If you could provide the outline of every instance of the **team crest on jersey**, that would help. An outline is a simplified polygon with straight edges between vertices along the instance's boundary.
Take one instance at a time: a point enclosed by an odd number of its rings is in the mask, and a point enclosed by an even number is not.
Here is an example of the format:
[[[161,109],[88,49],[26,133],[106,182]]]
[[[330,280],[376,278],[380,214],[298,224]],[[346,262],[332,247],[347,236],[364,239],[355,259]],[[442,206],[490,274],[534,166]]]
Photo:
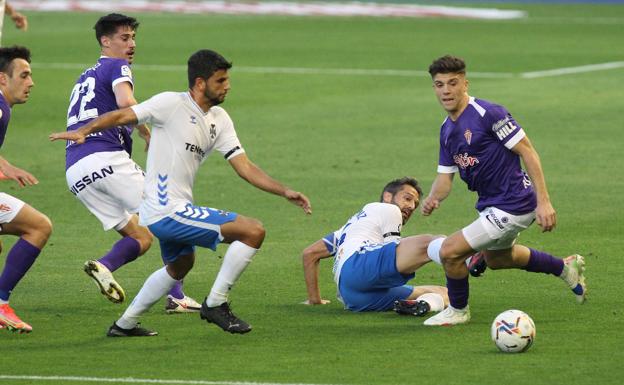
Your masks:
[[[124,77],[125,76],[132,78],[132,73],[130,67],[126,65],[123,65],[121,68],[121,73]]]
[[[468,128],[467,128],[464,133],[464,138],[465,136],[466,141],[469,145],[471,144],[472,134],[471,130]]]
[[[190,118],[190,123],[193,124],[197,124],[196,116],[191,115]]]

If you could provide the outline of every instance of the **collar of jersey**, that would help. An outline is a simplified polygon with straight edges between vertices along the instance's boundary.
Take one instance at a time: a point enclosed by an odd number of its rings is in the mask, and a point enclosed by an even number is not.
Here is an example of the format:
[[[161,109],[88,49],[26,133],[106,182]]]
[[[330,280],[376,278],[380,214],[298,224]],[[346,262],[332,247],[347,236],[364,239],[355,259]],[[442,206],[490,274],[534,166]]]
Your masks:
[[[194,106],[203,116],[207,116],[210,111],[210,109],[206,112],[203,111],[191,96],[189,91],[186,91],[185,94]]]

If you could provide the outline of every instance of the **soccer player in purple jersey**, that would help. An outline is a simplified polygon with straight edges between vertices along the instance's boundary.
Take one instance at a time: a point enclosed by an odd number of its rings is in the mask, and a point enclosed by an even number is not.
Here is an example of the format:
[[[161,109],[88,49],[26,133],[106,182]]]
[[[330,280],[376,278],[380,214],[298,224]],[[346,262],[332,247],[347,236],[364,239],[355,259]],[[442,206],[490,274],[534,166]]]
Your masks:
[[[153,237],[147,228],[139,225],[137,213],[142,197],[144,174],[140,167],[131,159],[133,126],[118,126],[113,129],[91,135],[86,140],[85,144],[79,146],[69,141],[66,147],[66,176],[69,189],[101,222],[105,230],[115,229],[122,237],[107,254],[97,260],[90,260],[85,263],[84,270],[96,282],[102,294],[115,303],[123,302],[126,294],[111,273],[142,255],[150,248]],[[71,93],[67,117],[67,131],[76,130],[104,113],[137,104],[133,91],[134,85],[130,67],[136,50],[135,35],[139,24],[135,18],[113,13],[100,18],[95,25],[96,38],[101,48],[101,56],[95,65],[85,70],[78,79]],[[167,312],[199,312],[200,305],[182,292],[182,283],[177,283],[169,293],[166,308]],[[140,135],[149,145],[150,131],[146,125],[136,125]]]
[[[514,268],[555,275],[563,279],[572,290],[578,302],[583,304],[586,293],[583,256],[573,255],[561,260],[547,253],[516,244],[519,233],[536,221],[544,232],[553,230],[556,224],[556,214],[550,200],[539,157],[523,129],[503,106],[469,96],[464,60],[453,56],[444,56],[434,61],[429,68],[436,96],[448,116],[441,126],[438,174],[433,183],[429,196],[424,200],[421,210],[423,215],[429,216],[450,193],[454,174],[458,172],[470,191],[476,191],[478,195],[476,207],[480,217],[467,226],[447,237],[432,241],[428,248],[429,258],[442,261],[446,275],[450,306],[442,312],[426,320],[424,325],[449,325],[465,323],[470,320],[468,270],[464,261],[476,251],[481,251],[490,269]],[[526,174],[521,167],[521,159],[527,169]]]
[[[48,240],[52,230],[52,224],[46,216],[22,201],[6,193],[0,193],[0,235],[10,234],[20,237],[8,253],[4,267],[0,276],[0,327],[24,333],[32,332],[32,327],[17,316],[9,304],[9,298],[13,290],[33,264]],[[16,104],[26,103],[30,95],[30,91],[34,84],[30,64],[30,51],[24,47],[13,46],[8,48],[0,48],[0,147],[4,141],[11,114],[11,108]],[[4,157],[0,156],[0,170],[7,178],[16,181],[20,187],[38,184],[38,180],[28,172],[12,165]]]

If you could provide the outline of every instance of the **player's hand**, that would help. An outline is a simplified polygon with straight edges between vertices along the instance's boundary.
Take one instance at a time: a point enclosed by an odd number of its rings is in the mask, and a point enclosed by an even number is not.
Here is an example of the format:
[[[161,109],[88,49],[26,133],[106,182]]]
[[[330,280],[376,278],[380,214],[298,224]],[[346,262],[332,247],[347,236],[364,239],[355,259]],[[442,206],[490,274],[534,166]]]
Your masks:
[[[69,140],[74,142],[80,144],[84,143],[86,138],[79,130],[67,131],[63,132],[53,133],[49,135],[49,141],[62,140]]]
[[[536,222],[541,228],[543,232],[549,232],[553,230],[556,226],[556,213],[551,203],[549,201],[538,205],[536,209]]]
[[[421,211],[422,215],[427,216],[429,216],[435,209],[439,208],[440,204],[440,201],[434,197],[428,196],[424,201],[422,205],[421,206]]]
[[[16,27],[17,28],[24,31],[27,31],[28,27],[28,21],[26,17],[22,14],[18,12],[14,11],[11,17]]]
[[[298,205],[303,209],[306,214],[311,214],[312,212],[311,205],[309,199],[303,194],[299,192],[289,189],[284,192],[284,197],[294,204]]]
[[[329,300],[323,299],[315,300],[311,300],[309,299],[302,302],[301,303],[301,304],[306,305],[324,305],[329,304],[332,302]]]
[[[39,183],[37,179],[33,175],[28,172],[17,167],[15,167],[9,164],[5,164],[2,169],[2,173],[5,175],[6,179],[10,179],[16,181],[20,187],[24,187],[28,185],[35,185]]]

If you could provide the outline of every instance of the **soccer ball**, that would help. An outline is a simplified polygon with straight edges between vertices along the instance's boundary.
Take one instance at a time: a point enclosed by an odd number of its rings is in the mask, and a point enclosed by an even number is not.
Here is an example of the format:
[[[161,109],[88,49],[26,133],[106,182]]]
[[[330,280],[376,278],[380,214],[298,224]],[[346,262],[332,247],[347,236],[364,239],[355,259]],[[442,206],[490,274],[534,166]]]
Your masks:
[[[536,333],[535,325],[532,319],[525,313],[519,310],[508,310],[499,314],[495,319],[491,327],[491,335],[492,339],[496,345],[502,352],[511,353],[519,353],[528,350],[533,343]]]

